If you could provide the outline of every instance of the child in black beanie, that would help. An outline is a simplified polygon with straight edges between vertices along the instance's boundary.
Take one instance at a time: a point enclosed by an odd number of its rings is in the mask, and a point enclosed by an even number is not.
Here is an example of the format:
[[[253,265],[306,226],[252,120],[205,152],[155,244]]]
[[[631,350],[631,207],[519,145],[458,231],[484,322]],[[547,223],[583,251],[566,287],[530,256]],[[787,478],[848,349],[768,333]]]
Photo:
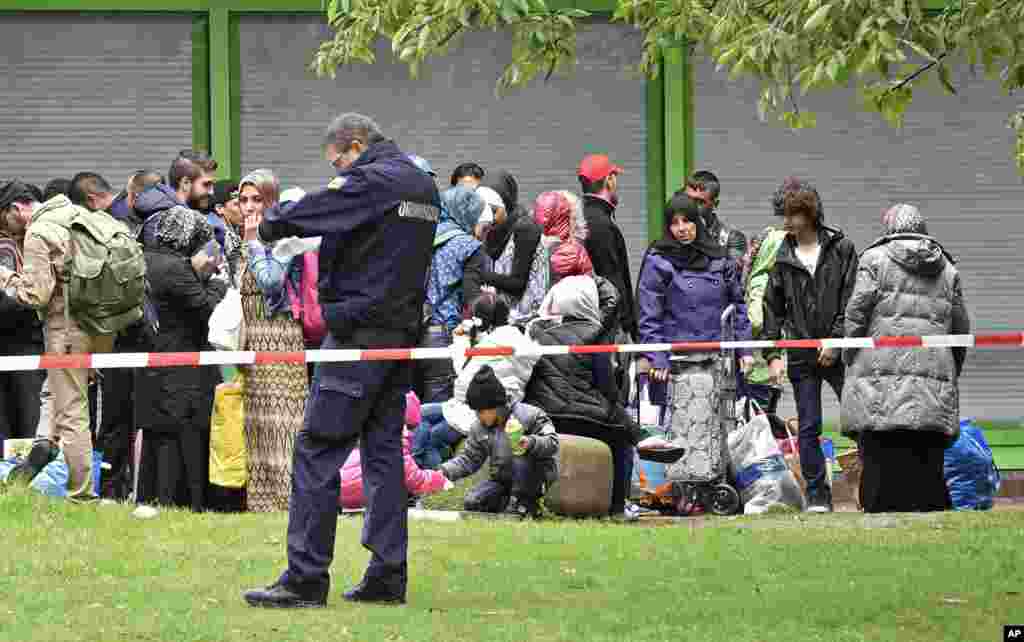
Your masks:
[[[546,485],[557,480],[559,441],[551,420],[542,409],[523,403],[509,407],[504,386],[489,366],[484,366],[474,377],[467,390],[467,404],[477,412],[478,420],[472,427],[464,449],[458,456],[441,465],[441,469],[447,479],[453,481],[473,475],[490,459],[490,477],[469,491],[463,505],[467,511],[498,513],[508,509],[522,517],[536,516]]]

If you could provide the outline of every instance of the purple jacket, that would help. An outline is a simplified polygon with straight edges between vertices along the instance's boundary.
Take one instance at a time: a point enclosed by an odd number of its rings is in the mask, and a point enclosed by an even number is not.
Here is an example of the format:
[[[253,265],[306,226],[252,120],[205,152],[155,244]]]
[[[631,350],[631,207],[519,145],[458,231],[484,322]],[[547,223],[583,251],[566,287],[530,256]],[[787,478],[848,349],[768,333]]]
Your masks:
[[[736,340],[747,340],[751,339],[751,329],[739,272],[734,261],[728,258],[712,259],[706,270],[692,270],[677,264],[674,259],[652,250],[646,257],[642,266],[638,287],[639,323],[639,338],[641,343],[667,343],[685,341],[718,341],[721,337],[721,315],[729,304],[736,304]],[[654,368],[662,369],[669,366],[669,352],[647,354]],[[741,356],[752,354],[750,350],[739,350]]]

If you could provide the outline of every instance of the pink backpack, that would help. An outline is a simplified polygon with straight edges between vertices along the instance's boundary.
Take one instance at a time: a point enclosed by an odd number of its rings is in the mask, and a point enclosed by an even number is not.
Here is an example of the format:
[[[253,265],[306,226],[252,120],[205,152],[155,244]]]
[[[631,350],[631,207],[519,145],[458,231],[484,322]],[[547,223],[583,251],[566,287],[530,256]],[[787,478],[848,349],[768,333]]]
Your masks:
[[[285,281],[290,302],[292,315],[302,323],[305,344],[319,347],[326,335],[326,328],[318,301],[318,268],[319,256],[317,252],[308,252],[301,255],[303,266],[300,288],[300,292],[296,292],[290,280],[286,277]]]

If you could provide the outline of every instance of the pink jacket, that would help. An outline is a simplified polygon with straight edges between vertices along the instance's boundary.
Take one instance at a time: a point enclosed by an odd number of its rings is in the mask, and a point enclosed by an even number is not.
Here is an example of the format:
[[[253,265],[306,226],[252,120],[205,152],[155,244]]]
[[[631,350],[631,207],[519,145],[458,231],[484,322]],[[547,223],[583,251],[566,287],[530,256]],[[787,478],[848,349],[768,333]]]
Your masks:
[[[406,399],[407,404],[405,422],[410,429],[403,432],[403,446],[405,481],[407,490],[413,495],[421,495],[439,492],[444,487],[445,479],[441,471],[421,470],[411,455],[413,431],[421,422],[420,402],[414,393],[409,392]],[[365,498],[363,490],[360,450],[355,448],[341,469],[341,492],[339,500],[340,506],[345,509],[356,509],[364,506]]]
[[[422,495],[435,493],[443,490],[445,479],[441,471],[427,470],[420,469],[414,460],[411,453],[412,441],[412,432],[405,431],[403,438],[404,471],[406,488],[411,495]],[[338,504],[345,509],[355,509],[365,507],[365,498],[363,490],[360,450],[355,448],[341,469],[341,492]]]

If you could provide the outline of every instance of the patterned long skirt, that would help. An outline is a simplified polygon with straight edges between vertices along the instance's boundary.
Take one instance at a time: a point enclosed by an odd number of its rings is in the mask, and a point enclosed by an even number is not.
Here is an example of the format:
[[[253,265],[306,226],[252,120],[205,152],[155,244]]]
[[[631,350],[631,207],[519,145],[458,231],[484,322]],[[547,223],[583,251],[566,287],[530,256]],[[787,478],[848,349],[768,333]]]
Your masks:
[[[245,378],[244,416],[249,476],[247,491],[247,507],[249,511],[260,512],[284,511],[288,509],[291,487],[291,468],[295,436],[302,427],[308,391],[307,370],[303,364],[268,364],[248,367]],[[242,279],[241,291],[245,332],[245,351],[303,351],[304,347],[302,326],[287,313],[268,318],[264,298],[251,274],[246,270]]]
[[[683,457],[666,468],[668,481],[693,482],[709,482],[724,477],[727,472],[727,444],[719,414],[720,404],[721,358],[716,355],[709,355],[708,359],[699,361],[681,361],[673,362],[668,402],[671,414],[669,439],[672,443],[686,448]]]

